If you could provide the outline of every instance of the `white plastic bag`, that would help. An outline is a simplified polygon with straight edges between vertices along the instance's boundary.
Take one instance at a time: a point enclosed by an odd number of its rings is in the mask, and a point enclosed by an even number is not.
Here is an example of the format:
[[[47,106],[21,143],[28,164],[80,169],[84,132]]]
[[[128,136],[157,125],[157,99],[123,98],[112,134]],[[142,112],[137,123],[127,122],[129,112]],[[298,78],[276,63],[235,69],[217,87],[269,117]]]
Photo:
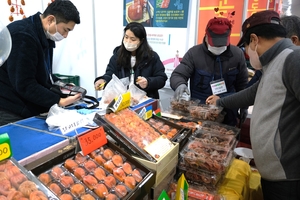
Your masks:
[[[112,77],[111,81],[107,84],[104,91],[103,91],[101,100],[99,104],[100,104],[100,108],[107,107],[107,106],[113,99],[117,97],[121,94],[124,94],[127,90],[126,86],[123,83],[118,77],[113,74]]]
[[[78,113],[77,110],[70,110],[59,107],[57,103],[50,108],[48,115],[46,119],[46,123],[48,124],[48,129],[51,131],[59,130],[60,128],[73,123],[76,122],[80,121],[81,124],[85,125],[88,123],[86,118],[85,116]]]

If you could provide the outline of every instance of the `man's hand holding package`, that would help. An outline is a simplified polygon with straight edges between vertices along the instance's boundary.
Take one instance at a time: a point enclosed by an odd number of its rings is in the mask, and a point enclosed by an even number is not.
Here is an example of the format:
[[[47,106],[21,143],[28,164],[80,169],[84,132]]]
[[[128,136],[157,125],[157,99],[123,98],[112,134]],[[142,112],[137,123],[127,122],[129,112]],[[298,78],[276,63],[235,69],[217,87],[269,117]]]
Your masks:
[[[216,105],[217,98],[218,100],[220,97],[216,95],[212,95],[210,96],[206,99],[206,104],[215,105]]]

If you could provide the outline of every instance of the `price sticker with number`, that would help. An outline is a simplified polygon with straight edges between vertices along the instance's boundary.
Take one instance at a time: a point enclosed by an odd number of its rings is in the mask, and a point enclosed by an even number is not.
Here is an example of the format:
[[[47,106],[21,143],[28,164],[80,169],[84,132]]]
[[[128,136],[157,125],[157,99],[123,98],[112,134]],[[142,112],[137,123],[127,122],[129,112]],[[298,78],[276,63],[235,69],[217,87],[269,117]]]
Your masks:
[[[99,148],[107,143],[107,140],[106,135],[102,126],[98,128],[88,132],[88,133],[78,136],[78,139],[83,155],[86,155]]]
[[[9,137],[7,133],[5,133],[0,135],[0,161],[4,160],[11,157],[12,155],[11,146]]]

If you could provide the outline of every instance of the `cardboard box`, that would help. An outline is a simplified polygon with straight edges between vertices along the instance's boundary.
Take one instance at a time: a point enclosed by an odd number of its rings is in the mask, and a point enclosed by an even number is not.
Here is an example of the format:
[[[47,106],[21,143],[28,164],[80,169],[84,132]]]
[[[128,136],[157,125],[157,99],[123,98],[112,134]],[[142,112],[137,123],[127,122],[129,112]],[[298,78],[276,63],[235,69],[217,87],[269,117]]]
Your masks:
[[[134,159],[148,168],[156,172],[155,183],[154,185],[158,185],[160,182],[164,177],[164,175],[166,175],[171,171],[173,167],[176,167],[178,161],[179,143],[174,143],[174,146],[163,156],[156,162],[152,162],[148,160],[143,159],[135,156],[133,156]]]
[[[159,109],[158,100],[150,98],[149,99],[135,106],[129,108],[132,110],[136,112],[137,113],[138,113],[145,107],[152,105],[152,110],[155,111],[158,107]]]
[[[154,186],[153,187],[155,188],[159,186],[162,182],[164,182],[166,177],[168,177],[168,176],[172,171],[176,171],[176,167],[178,162],[178,155],[174,157],[165,167],[165,168],[160,171],[160,173],[156,173],[155,182]],[[174,174],[175,176],[175,173]]]
[[[154,200],[158,199],[159,196],[163,190],[167,191],[169,186],[169,184],[174,178],[175,173],[176,175],[176,167],[172,168],[170,168],[168,173],[166,172],[164,172],[164,176],[161,180],[159,184],[154,185],[151,189],[151,194],[150,192],[149,198]]]

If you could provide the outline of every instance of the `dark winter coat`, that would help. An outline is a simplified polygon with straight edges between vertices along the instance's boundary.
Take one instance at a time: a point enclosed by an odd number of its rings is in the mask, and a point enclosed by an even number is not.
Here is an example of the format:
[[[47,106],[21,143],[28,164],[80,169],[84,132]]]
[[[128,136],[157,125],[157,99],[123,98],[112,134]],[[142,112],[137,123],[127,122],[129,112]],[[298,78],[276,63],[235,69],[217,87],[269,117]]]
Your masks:
[[[220,79],[224,79],[226,86],[228,92],[221,94],[217,95],[221,97],[227,96],[234,93],[244,89],[246,87],[248,80],[248,73],[247,69],[244,55],[241,49],[235,46],[231,45],[228,46],[226,51],[221,54],[222,55],[217,56],[208,51],[208,49],[205,43],[203,43],[190,48],[184,56],[181,62],[175,69],[172,74],[170,78],[170,84],[172,89],[175,90],[180,84],[186,84],[190,78],[190,82],[191,98],[201,99],[201,103],[205,103],[206,100],[212,93],[210,82],[216,80]],[[233,123],[231,124],[230,120],[225,123],[232,125],[236,124],[236,119],[233,119]],[[232,119],[236,116],[236,111],[234,111],[235,116],[231,116]]]
[[[164,87],[167,79],[167,75],[165,73],[165,68],[156,52],[152,51],[153,54],[151,58],[145,57],[143,59],[139,64],[139,65],[135,67],[134,72],[134,79],[135,81],[139,75],[146,78],[148,82],[148,86],[143,89],[138,86],[136,86],[143,90],[147,93],[147,96],[155,99],[159,99],[159,95],[158,90]],[[113,73],[120,79],[127,77],[130,77],[130,66],[119,66],[117,63],[118,52],[120,45],[114,49],[113,54],[106,69],[105,75],[95,78],[95,82],[100,79],[104,79],[108,83],[112,78]]]
[[[40,17],[40,13],[36,13],[36,14],[25,19],[13,22],[7,26],[12,38],[12,47],[10,55],[5,63],[0,68],[0,108],[10,111],[25,118],[33,116],[42,113],[47,112],[51,106],[59,102],[60,96],[49,90],[52,84],[49,75],[52,70],[52,65],[53,49],[56,44],[52,41],[47,39],[44,31]],[[57,81],[57,77],[53,76],[53,81]]]

